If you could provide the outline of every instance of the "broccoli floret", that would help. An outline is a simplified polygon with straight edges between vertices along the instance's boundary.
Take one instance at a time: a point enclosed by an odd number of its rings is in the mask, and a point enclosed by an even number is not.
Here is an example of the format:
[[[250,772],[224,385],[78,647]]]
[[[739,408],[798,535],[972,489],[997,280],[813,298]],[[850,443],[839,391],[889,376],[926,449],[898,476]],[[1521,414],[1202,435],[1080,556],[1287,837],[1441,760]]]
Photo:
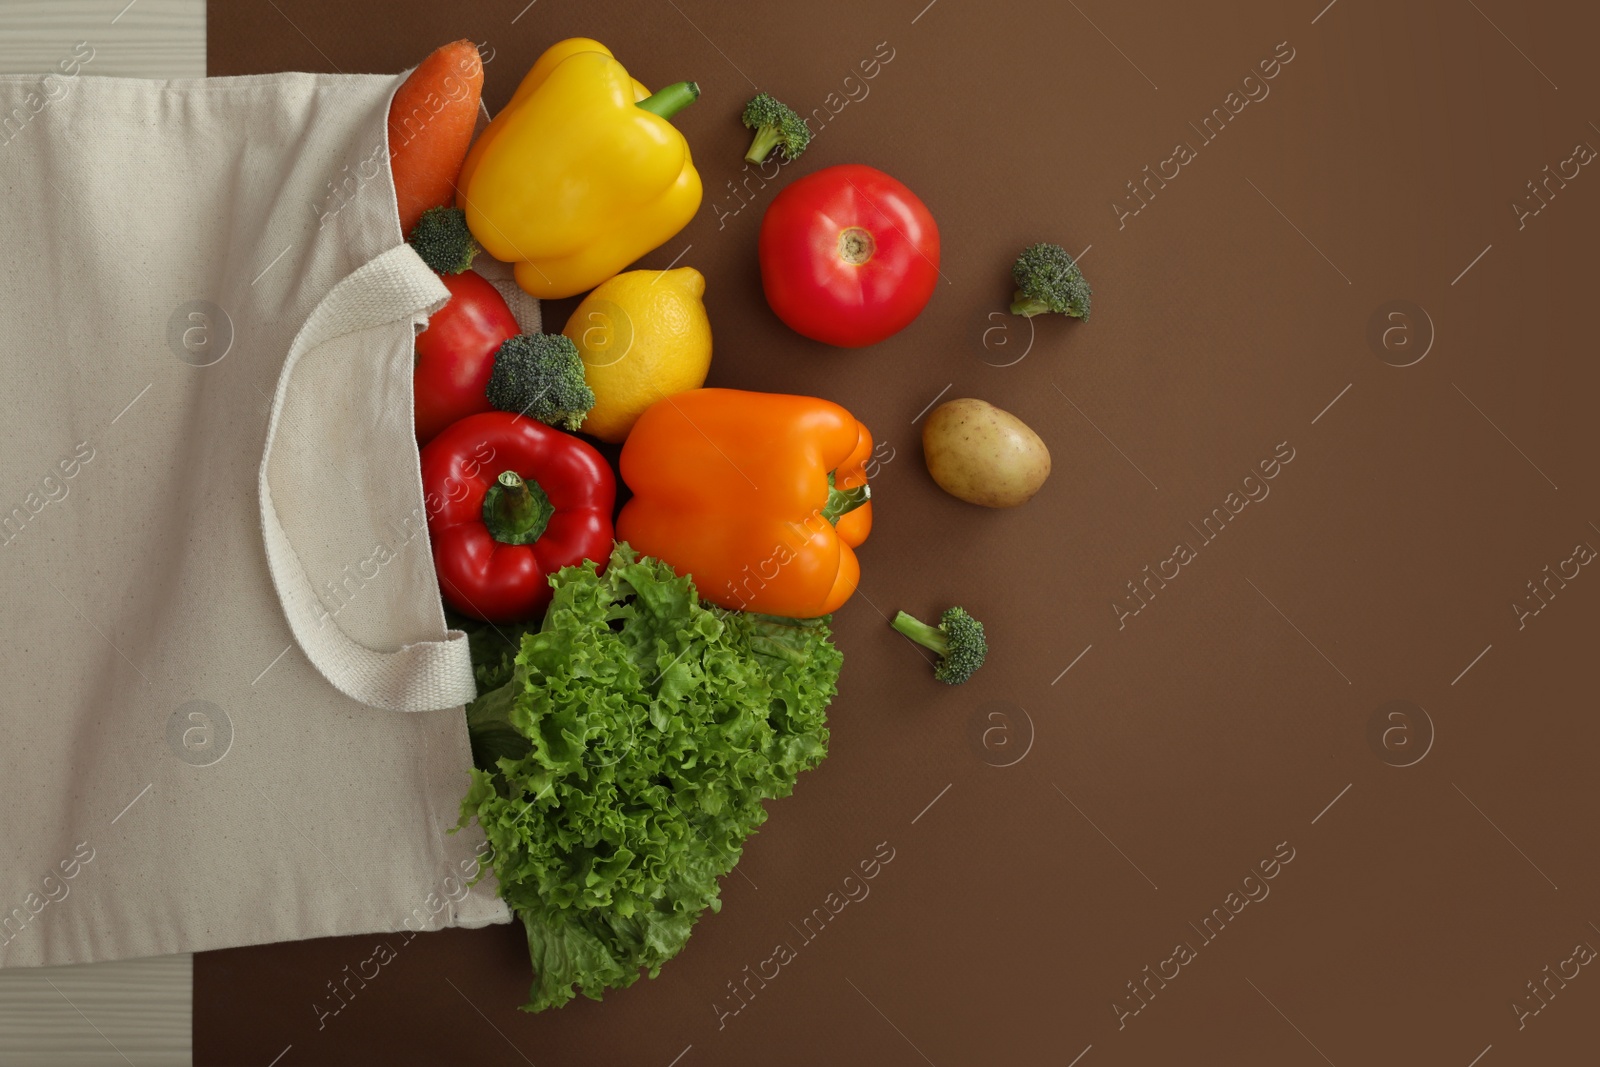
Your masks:
[[[761,93],[747,103],[741,119],[745,126],[757,132],[744,158],[749,163],[761,164],[775,148],[781,149],[787,160],[793,161],[807,148],[812,135],[803,119],[793,110],[769,94]]]
[[[1059,245],[1040,243],[1025,248],[1012,268],[1012,275],[1018,287],[1011,308],[1013,314],[1029,317],[1048,311],[1085,319],[1089,316],[1092,290],[1072,256]]]
[[[961,607],[951,607],[943,613],[938,626],[929,626],[903,611],[898,612],[891,625],[896,631],[936,653],[941,657],[934,674],[937,679],[951,685],[962,684],[984,664],[987,651],[984,625]]]
[[[459,274],[469,269],[474,258],[481,249],[468,228],[465,211],[456,207],[434,207],[425,211],[413,227],[407,240],[430,269],[440,274]]]
[[[496,354],[486,393],[487,399],[496,409],[535,418],[548,424],[572,431],[578,430],[597,399],[584,377],[584,363],[573,340],[559,334],[522,334],[504,341]]]

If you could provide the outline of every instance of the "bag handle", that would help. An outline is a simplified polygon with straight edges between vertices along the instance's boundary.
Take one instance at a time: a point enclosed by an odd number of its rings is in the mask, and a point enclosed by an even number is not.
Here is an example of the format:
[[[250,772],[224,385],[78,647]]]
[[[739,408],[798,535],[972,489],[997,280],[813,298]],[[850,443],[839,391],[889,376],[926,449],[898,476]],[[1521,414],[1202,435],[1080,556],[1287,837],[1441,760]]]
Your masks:
[[[309,660],[336,689],[360,703],[385,710],[415,712],[456,708],[476,698],[476,689],[467,635],[451,629],[444,640],[417,642],[387,653],[357,643],[337,625],[320,625],[316,590],[280,521],[272,496],[269,478],[279,421],[298,360],[331,340],[366,329],[399,322],[419,323],[450,297],[447,288],[407,244],[402,244],[377,256],[338,282],[312,311],[292,343],[273,396],[258,484],[260,517],[270,575],[295,639]]]

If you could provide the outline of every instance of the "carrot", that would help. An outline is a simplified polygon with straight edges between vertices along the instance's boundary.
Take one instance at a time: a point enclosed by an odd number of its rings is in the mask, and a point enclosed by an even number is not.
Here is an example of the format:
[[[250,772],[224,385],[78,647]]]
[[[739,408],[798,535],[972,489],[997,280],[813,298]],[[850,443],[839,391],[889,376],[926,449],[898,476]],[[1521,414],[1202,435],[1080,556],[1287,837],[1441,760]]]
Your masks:
[[[445,45],[430,54],[409,76],[393,95],[388,116],[390,159],[402,233],[407,235],[426,209],[454,203],[455,183],[468,149],[477,120],[484,71],[476,45],[468,39]]]

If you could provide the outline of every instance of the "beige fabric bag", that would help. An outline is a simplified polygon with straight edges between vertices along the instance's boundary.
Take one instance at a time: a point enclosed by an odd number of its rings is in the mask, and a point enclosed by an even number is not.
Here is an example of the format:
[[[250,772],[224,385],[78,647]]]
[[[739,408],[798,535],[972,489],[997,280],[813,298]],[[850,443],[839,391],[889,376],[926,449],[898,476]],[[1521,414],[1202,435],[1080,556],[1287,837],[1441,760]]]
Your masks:
[[[468,889],[484,840],[474,827],[451,836],[471,761],[461,704],[475,693],[464,634],[447,630],[438,598],[412,428],[412,335],[448,294],[401,239],[387,160],[386,107],[403,76],[289,75],[163,82],[83,77],[0,77],[0,119],[11,116],[0,152],[0,368],[0,594],[7,610],[0,666],[0,966],[76,963],[311,937],[510,921],[491,878]]]

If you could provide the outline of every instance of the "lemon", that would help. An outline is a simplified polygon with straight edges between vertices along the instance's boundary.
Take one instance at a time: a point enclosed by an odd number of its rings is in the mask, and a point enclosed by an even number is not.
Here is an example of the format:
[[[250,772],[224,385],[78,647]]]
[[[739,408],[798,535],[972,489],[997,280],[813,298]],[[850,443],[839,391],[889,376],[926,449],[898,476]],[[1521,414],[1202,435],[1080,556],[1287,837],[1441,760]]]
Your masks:
[[[691,267],[665,271],[639,270],[622,273],[601,284],[579,304],[562,332],[575,343],[584,362],[586,379],[597,400],[582,425],[582,431],[607,442],[622,443],[641,414],[661,398],[703,386],[712,356],[711,330],[702,298],[706,284],[702,275]]]

